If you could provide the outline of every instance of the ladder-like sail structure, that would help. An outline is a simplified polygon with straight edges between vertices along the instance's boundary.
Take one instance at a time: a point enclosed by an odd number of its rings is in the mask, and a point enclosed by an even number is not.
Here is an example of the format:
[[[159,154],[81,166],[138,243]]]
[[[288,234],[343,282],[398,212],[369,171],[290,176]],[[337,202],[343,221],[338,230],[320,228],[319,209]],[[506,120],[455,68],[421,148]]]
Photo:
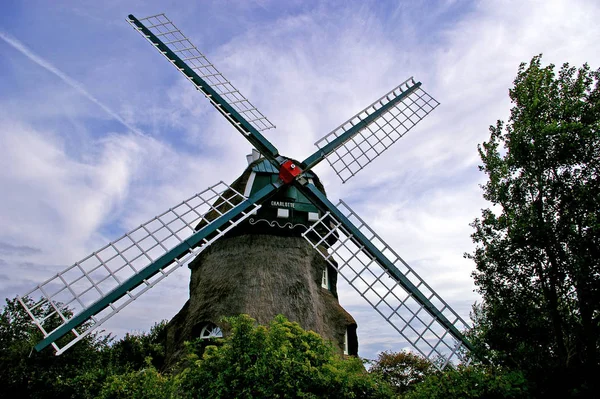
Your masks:
[[[128,21],[132,27],[141,34],[162,54],[200,91],[207,97],[213,106],[230,121],[234,127],[244,135],[267,158],[274,161],[278,153],[271,143],[262,136],[261,132],[275,127],[252,103],[235,88],[197,48],[164,14],[160,14],[139,19],[129,14]]]
[[[344,183],[370,163],[404,135],[440,104],[421,88],[421,83],[416,83],[412,77],[404,82],[345,122],[315,143],[319,149],[315,154],[304,161],[306,165],[311,167],[325,158],[339,177]]]
[[[395,329],[405,338],[407,342],[441,370],[449,363],[456,364],[463,361],[465,353],[473,348],[463,334],[470,326],[393,250],[342,200],[335,207],[313,186],[309,184],[307,188],[313,195],[311,199],[326,212],[302,235],[342,277]]]
[[[42,283],[24,295],[38,302],[32,303],[19,298],[21,303],[45,337],[36,347],[39,351],[52,343],[58,355],[91,333],[107,320],[181,266],[186,264],[216,240],[243,221],[260,207],[254,199],[249,200],[224,183],[220,182],[148,221]],[[59,347],[55,341],[71,332],[71,339]],[[50,313],[40,316],[34,310],[38,307],[53,309]],[[199,224],[203,226],[197,233],[195,229]],[[50,324],[53,330],[46,330]]]

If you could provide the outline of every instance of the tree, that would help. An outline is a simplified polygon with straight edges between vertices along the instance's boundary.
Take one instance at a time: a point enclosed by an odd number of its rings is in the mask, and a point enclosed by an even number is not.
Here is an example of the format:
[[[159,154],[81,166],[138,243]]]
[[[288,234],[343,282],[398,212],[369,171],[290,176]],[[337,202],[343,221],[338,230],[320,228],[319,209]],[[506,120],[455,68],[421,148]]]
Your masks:
[[[488,175],[488,182],[483,186],[484,198],[492,203],[492,207],[482,211],[482,216],[473,222],[475,252],[465,255],[475,261],[475,282],[484,300],[479,315],[480,339],[498,363],[520,368],[536,384],[540,395],[548,394],[592,392],[599,374],[600,315],[600,70],[592,71],[587,64],[578,69],[564,64],[556,76],[553,64],[542,68],[540,55],[533,58],[529,64],[521,64],[509,95],[514,105],[507,125],[500,121],[490,128],[490,140],[478,148],[483,165],[479,168]]]
[[[149,357],[145,369],[129,371],[124,373],[111,375],[105,381],[97,399],[164,399],[173,397],[173,387],[174,379],[170,376],[159,373],[153,365]]]
[[[436,370],[432,363],[423,357],[409,352],[394,352],[384,351],[379,354],[377,359],[373,361],[369,372],[378,376],[392,386],[397,394],[401,394],[405,393],[421,382],[428,376],[434,373]]]
[[[272,397],[391,398],[393,394],[391,388],[375,376],[368,374],[359,359],[342,357],[316,333],[304,331],[299,325],[279,316],[268,326],[257,326],[252,318],[244,315],[228,319],[230,335],[206,346],[206,342],[189,344],[190,358],[177,370],[182,370],[178,375],[163,374],[158,371],[164,360],[164,322],[154,326],[150,332],[137,335],[127,334],[123,339],[116,341],[109,336],[90,334],[60,356],[55,356],[50,347],[38,353],[33,348],[43,337],[16,298],[8,301],[0,313],[0,379],[5,385],[0,397],[6,392],[11,397],[36,398],[189,398]],[[50,331],[62,321],[52,316],[53,308],[47,304],[34,307],[32,298],[24,298],[37,317],[49,316],[44,327]],[[69,309],[57,304],[65,315],[71,316]]]
[[[527,383],[522,373],[518,371],[509,371],[481,366],[460,366],[456,369],[449,367],[442,372],[438,372],[430,375],[423,381],[415,385],[413,390],[409,391],[403,398],[408,399],[473,399],[477,398],[494,399],[524,399],[530,397]]]
[[[147,360],[149,357],[153,367],[157,369],[162,369],[164,365],[165,355],[165,339],[167,322],[164,320],[151,327],[148,333],[143,332],[135,334],[128,333],[121,339],[113,343],[109,354],[110,362],[115,365],[124,370],[140,370],[147,367]]]
[[[73,382],[75,378],[88,371],[97,368],[102,358],[102,350],[108,347],[110,338],[97,335],[90,335],[61,356],[56,357],[50,347],[38,353],[33,347],[42,339],[42,334],[32,322],[22,306],[14,299],[6,299],[6,304],[0,313],[0,380],[3,384],[3,391],[13,397],[33,398],[80,397],[79,393],[84,387]],[[50,315],[53,311],[49,303],[33,308],[34,300],[27,298],[22,298],[37,317]],[[58,320],[51,315],[46,322],[45,327],[50,330],[57,326]],[[62,308],[63,313],[69,315],[69,310]]]
[[[353,358],[344,359],[336,354],[332,346],[312,331],[305,331],[296,323],[290,322],[281,315],[276,317],[268,327],[255,325],[255,321],[248,316],[242,316],[226,319],[230,326],[230,335],[222,340],[218,346],[207,346],[201,359],[193,354],[187,368],[177,377],[178,395],[184,398],[263,398],[268,397],[291,398],[303,397],[312,398],[392,398],[391,390],[387,385],[368,374],[359,359]]]
[[[6,300],[6,304],[0,312],[0,380],[4,385],[4,390],[0,392],[0,398],[5,393],[12,397],[35,398],[94,398],[100,393],[107,379],[116,390],[120,384],[133,378],[139,370],[150,369],[149,374],[139,376],[161,384],[162,378],[152,378],[154,367],[161,367],[164,359],[164,346],[161,345],[166,323],[162,322],[152,327],[149,333],[128,334],[120,340],[114,340],[111,336],[101,333],[93,333],[87,336],[60,356],[55,356],[51,347],[38,352],[33,348],[42,338],[41,332],[32,322],[29,316],[16,298]],[[48,302],[34,308],[34,302],[30,297],[21,298],[39,319],[49,315],[44,324],[46,331],[50,331],[62,323]],[[63,314],[69,316],[73,313],[67,308],[58,304]],[[65,337],[57,342],[60,347],[71,337]],[[116,376],[123,376],[121,380],[112,377]]]

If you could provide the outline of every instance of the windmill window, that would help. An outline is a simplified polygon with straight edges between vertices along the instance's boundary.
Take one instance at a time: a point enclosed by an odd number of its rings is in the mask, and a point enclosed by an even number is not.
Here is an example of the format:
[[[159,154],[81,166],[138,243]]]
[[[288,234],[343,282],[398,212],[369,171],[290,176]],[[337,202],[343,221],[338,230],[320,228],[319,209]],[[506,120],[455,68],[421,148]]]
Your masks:
[[[348,345],[348,333],[347,328],[344,335],[344,343],[343,352],[346,356],[347,355],[349,354]]]
[[[328,273],[328,269],[326,266],[323,271],[321,284],[323,288],[328,289],[329,289],[329,282]]]
[[[223,335],[221,329],[216,325],[212,323],[207,323],[202,329],[200,333],[200,339],[206,339],[219,338],[223,337]]]
[[[319,213],[317,212],[309,212],[308,215],[308,221],[312,221],[313,222],[318,220],[319,218]]]
[[[289,218],[289,210],[287,209],[282,208],[278,208],[277,211],[277,218]]]

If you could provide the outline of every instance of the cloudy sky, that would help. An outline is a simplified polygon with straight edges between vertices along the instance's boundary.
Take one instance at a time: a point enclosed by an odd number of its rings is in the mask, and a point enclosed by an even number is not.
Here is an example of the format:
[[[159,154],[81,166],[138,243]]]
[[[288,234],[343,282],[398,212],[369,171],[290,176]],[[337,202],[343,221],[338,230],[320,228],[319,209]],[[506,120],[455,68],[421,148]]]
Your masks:
[[[507,118],[511,104],[507,96],[519,64],[542,52],[544,63],[600,66],[597,44],[600,40],[600,8],[595,1],[330,1],[241,1],[160,2],[3,0],[0,9],[0,271],[0,296],[11,298],[26,291],[131,228],[220,180],[231,183],[245,167],[250,145],[208,103],[199,93],[124,20],[129,13],[141,17],[164,12],[278,128],[265,134],[282,153],[302,160],[314,150],[312,143],[411,75],[442,104],[429,117],[358,175],[343,185],[325,163],[316,167],[333,202],[341,197],[466,319],[477,296],[470,274],[474,266],[462,256],[473,249],[469,224],[485,206],[479,186],[486,179],[478,169],[477,145],[488,138],[488,125]],[[172,317],[186,301],[189,270],[182,268],[106,324],[105,329],[120,336],[130,330],[146,330],[155,322]],[[401,350],[405,344],[353,292],[341,286],[340,302],[358,319],[360,356],[372,358],[383,349]]]

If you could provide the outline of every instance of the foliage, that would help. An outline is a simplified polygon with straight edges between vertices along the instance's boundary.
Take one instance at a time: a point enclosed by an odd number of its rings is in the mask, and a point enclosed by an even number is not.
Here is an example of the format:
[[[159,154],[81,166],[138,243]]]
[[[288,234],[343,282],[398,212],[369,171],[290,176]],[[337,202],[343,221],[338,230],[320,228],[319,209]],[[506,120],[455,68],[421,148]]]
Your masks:
[[[379,353],[377,360],[371,361],[371,367],[369,372],[375,375],[392,386],[397,394],[401,394],[406,392],[422,381],[428,376],[434,373],[436,369],[431,362],[423,357],[409,352],[394,352],[387,351]]]
[[[298,324],[289,322],[282,316],[277,317],[268,327],[255,325],[254,320],[245,315],[229,319],[231,333],[226,337],[205,348],[201,358],[196,350],[205,346],[189,343],[190,357],[182,366],[183,370],[179,375],[164,375],[158,371],[164,360],[163,341],[166,323],[157,324],[147,333],[137,335],[129,334],[117,342],[109,336],[90,335],[59,356],[54,356],[51,347],[38,353],[33,348],[43,336],[30,321],[25,311],[16,299],[8,300],[0,315],[0,378],[5,386],[0,396],[5,392],[12,397],[35,398],[187,398],[274,397],[391,398],[393,394],[391,388],[375,376],[368,374],[359,359],[342,357],[316,333],[302,330]],[[51,308],[43,305],[34,309],[37,316],[51,314]],[[34,301],[24,297],[30,306]],[[50,324],[59,322],[50,317]]]
[[[443,372],[434,373],[425,378],[423,382],[415,385],[413,389],[402,398],[411,399],[460,399],[477,398],[496,399],[525,398],[529,397],[527,382],[521,372],[511,371],[506,372],[483,367],[468,367],[460,366],[456,369],[448,368]]]
[[[16,299],[6,299],[6,303],[0,314],[0,379],[3,383],[3,392],[10,392],[11,397],[37,398],[76,397],[79,387],[74,383],[74,379],[83,372],[96,368],[102,356],[102,350],[108,346],[109,338],[91,335],[83,339],[81,343],[73,347],[63,355],[58,357],[54,356],[53,350],[48,348],[40,352],[35,351],[34,347],[42,338],[41,332],[31,323],[30,318]],[[36,316],[49,315],[54,310],[47,304],[36,307],[33,311]],[[58,321],[51,316],[46,324],[46,328],[52,329]],[[29,298],[23,298],[30,307],[35,303]],[[68,309],[63,309],[64,313],[69,314]]]
[[[509,95],[514,105],[507,125],[500,121],[490,127],[491,137],[478,150],[483,163],[480,169],[488,175],[488,182],[483,186],[484,198],[492,203],[472,225],[475,230],[472,237],[477,246],[474,253],[466,255],[475,261],[476,269],[473,275],[484,302],[477,310],[477,343],[496,363],[521,369],[536,384],[538,395],[582,394],[595,391],[593,387],[600,372],[599,362],[600,332],[600,155],[600,70],[592,72],[587,64],[577,69],[564,64],[556,76],[553,64],[542,68],[541,55],[533,58],[529,64],[521,64]]]
[[[158,372],[152,364],[151,359],[147,358],[146,362],[147,368],[135,371],[131,371],[121,374],[110,376],[105,382],[101,391],[97,397],[99,399],[163,399],[172,397],[173,387],[173,379],[169,376],[165,376]]]
[[[110,358],[111,363],[128,370],[139,370],[147,367],[147,359],[150,358],[152,366],[157,369],[162,369],[165,359],[165,349],[164,344],[167,322],[163,321],[152,326],[148,333],[132,334],[128,333],[120,340],[111,345]]]
[[[109,377],[139,370],[147,366],[146,358],[151,355],[153,364],[161,364],[164,354],[164,348],[160,344],[166,323],[161,323],[154,326],[150,332],[137,335],[128,335],[121,340],[116,341],[108,335],[90,334],[60,356],[55,356],[52,348],[47,348],[38,353],[33,347],[44,337],[15,297],[7,300],[0,313],[0,379],[4,384],[4,390],[0,392],[0,398],[6,392],[12,397],[35,398],[91,398],[96,397]],[[38,318],[50,315],[44,325],[46,331],[51,331],[61,322],[56,315],[51,315],[53,310],[47,302],[31,310]],[[35,302],[30,298],[20,298],[27,303],[30,309]],[[68,316],[72,314],[70,310],[61,306],[62,313]],[[57,342],[61,347],[69,337],[65,337]]]
[[[255,398],[270,397],[293,398],[300,397],[311,398],[366,398],[391,397],[392,393],[387,385],[378,381],[366,372],[360,360],[355,358],[344,359],[337,355],[331,345],[327,343],[317,334],[311,331],[305,331],[296,323],[290,322],[281,315],[276,317],[268,327],[255,325],[255,321],[248,316],[242,316],[226,319],[230,326],[230,335],[222,341],[220,345],[207,347],[201,359],[193,354],[188,366],[178,377],[179,395],[185,398]]]

